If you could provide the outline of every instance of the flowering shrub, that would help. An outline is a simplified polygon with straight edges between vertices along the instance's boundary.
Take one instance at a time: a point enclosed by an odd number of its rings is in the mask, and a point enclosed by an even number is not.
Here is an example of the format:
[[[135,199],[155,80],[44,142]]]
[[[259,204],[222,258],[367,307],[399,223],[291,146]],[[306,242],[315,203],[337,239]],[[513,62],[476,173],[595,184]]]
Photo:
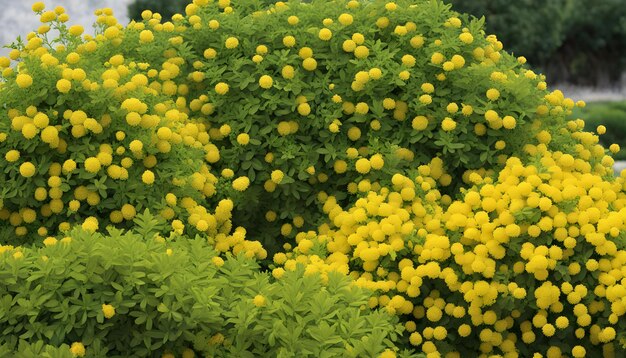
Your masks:
[[[121,27],[108,11],[101,12],[98,21],[104,33],[95,40],[82,40],[80,26],[65,27],[62,8],[47,12],[37,3],[33,8],[40,16],[45,28],[28,36],[27,45],[17,45],[10,55],[12,59],[23,59],[15,69],[6,66],[8,59],[3,58],[5,82],[0,91],[0,99],[7,109],[0,114],[0,139],[3,144],[3,169],[0,219],[10,222],[2,228],[2,237],[15,237],[11,242],[27,242],[38,236],[43,238],[97,213],[97,217],[87,223],[93,230],[112,224],[126,228],[140,209],[149,208],[169,220],[178,232],[205,233],[213,237],[231,233],[232,200],[221,200],[236,189],[216,190],[230,185],[229,179],[213,175],[209,166],[219,158],[218,149],[211,141],[205,125],[188,117],[184,110],[183,99],[171,98],[171,91],[185,93],[187,85],[177,86],[170,81],[150,82],[153,73],[150,64],[106,48],[112,45],[110,38],[118,38]],[[246,251],[261,258],[266,256],[259,244],[237,239],[235,243],[219,245],[226,251],[237,245],[237,251]],[[167,75],[161,70],[161,79],[180,72],[176,64],[185,60],[176,56],[163,64],[172,71]],[[58,29],[62,35],[50,42],[46,33],[50,27]],[[55,49],[49,48],[47,44],[59,44]]]
[[[77,228],[67,232],[65,237],[49,237],[44,248],[26,248],[0,247],[0,276],[4,280],[1,288],[0,329],[3,333],[3,344],[0,348],[0,355],[10,354],[18,343],[23,354],[29,351],[49,351],[51,346],[60,348],[58,357],[69,349],[76,356],[151,356],[170,353],[192,358],[195,353],[219,357],[259,355],[270,352],[303,356],[317,356],[324,351],[343,356],[376,355],[393,346],[403,327],[398,327],[395,319],[381,312],[364,309],[371,292],[351,286],[346,276],[334,275],[325,287],[317,276],[303,276],[302,272],[289,273],[280,282],[269,282],[270,275],[259,273],[257,262],[243,257],[222,260],[205,240],[175,237],[164,238],[158,235],[157,219],[148,214],[141,214],[136,221],[137,230],[127,232],[115,230],[106,236]],[[306,324],[312,320],[316,322],[315,328]],[[24,341],[38,344],[27,346]]]
[[[611,156],[585,128],[582,120],[565,121],[577,104],[557,90],[549,92],[543,77],[524,67],[525,60],[505,53],[495,35],[485,36],[481,21],[454,12],[440,1],[420,2],[346,1],[278,2],[267,9],[257,0],[195,0],[169,22],[149,11],[142,12],[143,21],[120,26],[107,8],[98,12],[96,36],[82,35],[82,27],[64,25],[68,18],[62,9],[47,12],[41,2],[33,5],[44,25],[0,61],[2,72],[0,125],[2,184],[0,212],[2,243],[24,247],[3,246],[0,262],[11,282],[6,286],[4,323],[10,350],[68,346],[73,355],[103,352],[144,356],[154,351],[190,356],[188,349],[210,356],[290,355],[411,356],[392,344],[403,329],[393,324],[401,319],[406,333],[404,347],[435,356],[618,356],[623,355],[625,298],[624,279],[624,179],[613,177]],[[261,273],[253,258],[262,259],[272,253],[272,273]],[[213,251],[238,255],[224,263]],[[375,294],[351,287],[344,275]],[[49,39],[49,28],[59,29],[60,38]],[[32,339],[34,346],[19,345],[19,337]],[[136,215],[146,207],[159,215]],[[68,330],[55,329],[60,316]]]

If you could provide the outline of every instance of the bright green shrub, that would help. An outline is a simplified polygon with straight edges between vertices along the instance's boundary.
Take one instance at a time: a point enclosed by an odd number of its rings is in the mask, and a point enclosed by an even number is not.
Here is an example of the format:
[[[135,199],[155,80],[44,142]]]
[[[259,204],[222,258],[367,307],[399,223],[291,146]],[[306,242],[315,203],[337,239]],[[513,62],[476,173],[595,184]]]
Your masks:
[[[11,52],[18,65],[1,58],[5,81],[0,92],[8,110],[0,114],[5,151],[18,146],[28,157],[20,160],[61,161],[74,154],[80,169],[55,191],[56,207],[65,208],[77,194],[66,192],[75,185],[104,191],[115,205],[102,201],[66,219],[59,215],[45,216],[52,204],[28,202],[38,186],[59,182],[47,169],[33,176],[13,162],[3,162],[4,179],[3,238],[49,226],[35,220],[68,221],[92,232],[113,223],[112,237],[131,223],[119,223],[110,216],[132,198],[134,207],[148,207],[170,222],[142,233],[145,223],[139,223],[134,249],[124,244],[102,246],[102,250],[119,250],[121,257],[140,257],[140,264],[161,273],[162,259],[178,263],[174,270],[202,267],[198,281],[189,274],[169,296],[188,315],[148,327],[120,313],[113,317],[131,327],[113,332],[153,330],[162,350],[190,348],[213,355],[315,355],[345,349],[340,355],[372,356],[382,352],[400,331],[378,313],[358,313],[364,303],[400,315],[407,331],[404,346],[421,350],[429,356],[528,356],[533,353],[549,356],[622,355],[626,290],[623,238],[624,180],[612,177],[613,160],[592,133],[582,132],[584,121],[565,121],[578,104],[558,91],[548,92],[543,77],[524,67],[524,59],[509,55],[495,36],[485,36],[482,22],[454,12],[441,2],[325,1],[276,3],[268,9],[255,0],[195,0],[168,23],[156,15],[122,28],[107,10],[99,11],[97,36],[78,38],[77,28],[61,29],[64,46],[51,48],[35,35]],[[84,171],[97,163],[79,156],[92,140],[112,147],[118,128],[143,138],[144,148],[155,148],[161,187],[144,182],[142,165],[133,165],[127,182],[103,190],[100,183],[118,183],[107,167],[92,178]],[[81,123],[59,121],[66,147],[28,138],[36,121],[28,111],[30,105],[59,113],[84,107],[98,117],[111,113],[107,136],[77,136]],[[57,251],[78,261],[95,262],[89,248],[103,238],[82,233],[95,243],[72,249],[45,238],[48,247],[12,249],[2,257],[17,267],[23,281],[8,286],[26,298],[34,295],[26,275],[45,263],[37,257]],[[6,324],[14,346],[23,333],[57,346],[82,338],[95,321],[73,322],[73,330],[51,338],[41,332],[48,321],[28,320],[20,304],[15,313],[25,325]],[[148,349],[132,333],[108,342],[107,325],[90,349],[99,350]],[[263,258],[266,249],[274,254],[281,246],[286,250],[274,255],[273,281],[245,256]],[[374,297],[346,292],[336,271],[349,275],[359,285],[379,291]],[[208,242],[218,252],[243,253],[219,269],[205,270],[214,264]],[[76,65],[85,68],[86,80],[69,88],[61,77]],[[321,315],[332,328],[322,330],[280,322],[304,322]],[[168,233],[171,226],[179,237],[164,244],[151,241],[154,232]],[[112,311],[93,300],[92,317]],[[361,317],[358,337],[348,334],[350,322]],[[168,137],[181,154],[161,153]],[[94,296],[113,292],[103,279]],[[203,289],[216,291],[211,299],[192,296]],[[33,218],[31,205],[39,210],[31,229],[20,224]],[[121,299],[133,308],[140,304],[134,294]],[[197,311],[216,321],[194,322]],[[141,113],[145,102],[147,117],[127,116],[129,111]],[[156,305],[157,316],[175,317]],[[115,150],[111,164],[125,159]],[[244,241],[246,233],[265,244]],[[207,340],[227,345],[207,348]],[[44,23],[57,16],[44,11]],[[295,292],[317,292],[305,297]],[[347,312],[330,314],[341,307]]]
[[[269,274],[259,273],[257,263],[244,257],[222,260],[203,238],[164,238],[156,234],[160,220],[144,213],[136,219],[137,230],[125,232],[114,229],[106,236],[77,229],[71,230],[63,239],[47,238],[45,248],[15,248],[4,246],[0,248],[0,274],[3,284],[0,288],[0,325],[4,346],[0,346],[0,357],[20,343],[19,353],[26,354],[21,341],[39,342],[29,348],[35,351],[49,350],[42,345],[83,344],[88,356],[153,356],[158,353],[171,352],[179,354],[185,350],[222,357],[296,354],[300,356],[319,357],[324,352],[344,356],[372,356],[392,347],[402,329],[390,315],[364,309],[371,292],[350,286],[349,280],[341,275],[330,276],[324,285],[318,275],[303,275],[303,271],[288,273],[280,282],[271,282]],[[55,358],[68,350],[61,348]]]
[[[22,340],[16,350],[11,348],[9,344],[4,344],[0,345],[0,357],[30,358],[31,357],[54,358],[71,358],[75,357],[72,353],[69,345],[63,345],[59,347],[55,347],[50,345],[46,345],[41,341],[32,344]]]

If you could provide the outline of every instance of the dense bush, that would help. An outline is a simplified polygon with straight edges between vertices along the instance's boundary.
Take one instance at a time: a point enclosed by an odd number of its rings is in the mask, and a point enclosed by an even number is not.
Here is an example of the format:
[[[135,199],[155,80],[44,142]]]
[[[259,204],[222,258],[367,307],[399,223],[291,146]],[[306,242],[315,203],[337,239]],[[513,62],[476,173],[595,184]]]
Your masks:
[[[287,273],[279,282],[270,282],[270,275],[258,272],[257,262],[243,257],[222,260],[203,238],[162,237],[156,234],[158,220],[147,213],[136,218],[137,229],[129,232],[112,229],[110,235],[88,232],[76,227],[61,238],[48,237],[43,248],[35,249],[0,246],[0,274],[3,284],[0,288],[0,325],[4,346],[0,346],[0,356],[6,355],[20,342],[41,342],[28,349],[46,349],[43,344],[56,347],[64,344],[73,345],[72,351],[83,346],[89,356],[146,356],[170,352],[188,357],[194,352],[217,357],[251,357],[266,354],[273,356],[292,354],[315,357],[323,356],[323,352],[337,356],[374,356],[393,346],[401,330],[387,314],[363,310],[371,293],[351,286],[348,279],[338,274],[330,276],[324,285],[318,275],[303,276],[303,272]],[[20,348],[24,357],[27,348]]]
[[[583,131],[584,120],[566,121],[573,109],[584,105],[547,88],[546,80],[506,52],[496,36],[485,36],[482,21],[455,12],[440,1],[283,1],[267,7],[257,0],[195,0],[169,22],[150,11],[141,12],[143,21],[120,26],[107,8],[98,12],[96,36],[81,36],[82,28],[66,26],[62,11],[48,12],[38,3],[34,8],[45,24],[24,43],[16,43],[9,58],[0,59],[4,82],[0,88],[0,135],[3,142],[2,242],[25,243],[25,247],[5,248],[0,261],[11,279],[6,296],[8,350],[40,350],[87,341],[92,352],[145,355],[153,348],[178,352],[186,347],[212,356],[305,355],[373,356],[394,357],[395,318],[408,330],[402,348],[418,349],[430,356],[601,356],[623,355],[625,299],[624,278],[624,179],[612,176],[613,159],[594,134]],[[78,298],[91,283],[94,289],[70,311],[76,318],[60,321],[40,310],[42,292]],[[116,270],[116,277],[71,285],[90,269]],[[264,259],[267,249],[273,256],[272,273],[262,273],[253,258]],[[238,256],[217,269],[214,251]],[[376,294],[352,291],[342,273]],[[165,316],[150,326],[130,314]],[[123,259],[135,260],[142,273],[114,264]],[[130,222],[144,207],[159,215]],[[161,295],[180,305],[176,312],[159,301]],[[58,40],[47,38],[47,26],[60,29]],[[18,347],[25,335],[44,342]],[[66,269],[83,262],[77,275],[65,276]],[[62,168],[69,158],[78,164],[74,171]],[[165,269],[171,269],[168,286],[161,283]],[[54,324],[69,328],[46,336]],[[362,311],[367,303],[387,312]],[[73,237],[69,245],[56,241],[66,236]],[[75,224],[86,231],[66,231]],[[60,268],[43,274],[56,262]],[[135,234],[121,232],[134,227]]]

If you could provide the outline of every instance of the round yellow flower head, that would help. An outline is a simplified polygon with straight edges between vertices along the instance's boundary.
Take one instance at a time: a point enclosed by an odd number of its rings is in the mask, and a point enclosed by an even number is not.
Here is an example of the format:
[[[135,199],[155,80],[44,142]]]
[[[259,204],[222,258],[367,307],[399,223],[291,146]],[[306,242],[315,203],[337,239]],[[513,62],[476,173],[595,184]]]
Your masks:
[[[113,317],[116,313],[115,307],[109,304],[102,304],[102,311],[105,318],[109,319]]]
[[[33,83],[33,79],[30,75],[26,74],[18,74],[16,78],[16,82],[19,88],[26,88],[30,87]]]
[[[261,88],[268,89],[272,87],[273,85],[273,80],[271,76],[267,75],[263,75],[259,80],[259,84]]]
[[[84,357],[86,353],[86,350],[84,345],[80,342],[75,342],[71,344],[70,351],[74,356],[79,357]]]
[[[24,177],[28,178],[32,177],[35,173],[36,169],[33,163],[29,162],[25,162],[20,165],[19,170],[20,174]]]
[[[328,41],[331,39],[332,35],[332,31],[326,28],[324,28],[319,31],[319,38],[324,41]]]
[[[232,188],[236,190],[242,192],[246,190],[249,186],[250,184],[250,180],[247,176],[243,176],[236,179],[232,182]]]
[[[230,37],[226,39],[225,43],[225,47],[229,49],[233,49],[239,46],[239,41],[237,38],[233,37]]]
[[[253,299],[253,304],[258,307],[262,307],[266,305],[266,298],[262,295],[258,294],[260,295],[256,295]]]
[[[228,84],[224,83],[225,82],[221,82],[215,85],[215,90],[217,94],[224,95],[228,93],[229,92],[229,88]]]

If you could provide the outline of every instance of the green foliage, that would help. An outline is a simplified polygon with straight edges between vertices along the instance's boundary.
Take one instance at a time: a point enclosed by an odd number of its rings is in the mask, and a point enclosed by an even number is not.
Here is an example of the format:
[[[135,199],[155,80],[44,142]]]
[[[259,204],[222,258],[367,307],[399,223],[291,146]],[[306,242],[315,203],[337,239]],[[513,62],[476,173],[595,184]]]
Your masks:
[[[109,236],[74,229],[62,240],[47,241],[44,248],[13,248],[6,246],[0,247],[0,330],[4,340],[0,355],[14,354],[25,357],[31,352],[36,355],[55,357],[67,357],[67,348],[60,345],[78,342],[84,343],[89,357],[118,356],[151,356],[159,352],[181,352],[188,349],[219,357],[251,357],[270,353],[273,357],[290,355],[318,357],[331,352],[336,355],[351,356],[375,355],[392,346],[403,331],[395,319],[383,313],[363,309],[372,293],[350,285],[349,279],[338,274],[331,275],[327,283],[323,283],[318,275],[303,275],[303,269],[286,274],[283,280],[276,282],[267,273],[259,273],[257,262],[241,257],[221,260],[203,237],[167,239],[157,236],[155,227],[145,224],[141,235],[134,231],[126,232],[111,228]],[[265,304],[258,307],[253,303],[255,295],[263,295]],[[106,311],[103,305],[113,305],[114,315]],[[150,215],[144,214],[143,222],[151,222]]]
[[[16,349],[13,349],[11,344],[3,343],[0,347],[0,357],[5,358],[29,358],[33,357],[50,358],[72,358],[76,357],[71,353],[69,346],[65,344],[58,347],[47,345],[42,341],[38,341],[34,343],[30,343],[22,339]]]

